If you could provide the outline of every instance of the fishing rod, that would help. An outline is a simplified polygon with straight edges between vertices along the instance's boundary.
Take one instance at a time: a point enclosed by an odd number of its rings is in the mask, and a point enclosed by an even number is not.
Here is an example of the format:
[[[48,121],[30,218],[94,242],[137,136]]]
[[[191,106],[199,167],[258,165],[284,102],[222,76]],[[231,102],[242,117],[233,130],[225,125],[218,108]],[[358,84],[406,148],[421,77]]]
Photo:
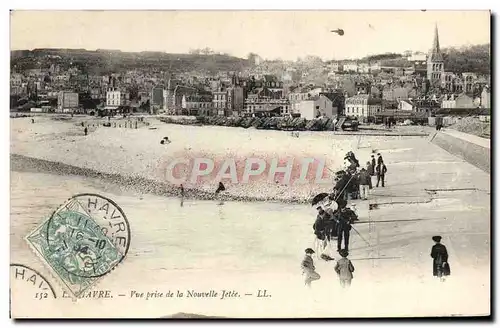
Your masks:
[[[350,259],[354,261],[369,260],[389,260],[396,259],[400,259],[403,257],[368,257],[370,258],[366,258]]]
[[[442,219],[440,218],[432,218],[430,219],[410,219],[392,220],[388,220],[372,221],[371,223],[386,223],[403,222],[411,222],[418,221],[433,220]],[[355,223],[352,224],[363,224],[370,223],[369,221],[359,221]]]

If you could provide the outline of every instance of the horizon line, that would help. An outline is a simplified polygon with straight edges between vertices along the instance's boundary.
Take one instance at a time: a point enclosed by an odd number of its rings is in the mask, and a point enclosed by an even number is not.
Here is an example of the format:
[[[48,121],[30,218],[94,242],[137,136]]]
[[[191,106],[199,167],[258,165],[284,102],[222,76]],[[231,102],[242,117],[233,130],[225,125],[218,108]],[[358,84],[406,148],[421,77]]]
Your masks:
[[[91,52],[105,51],[127,53],[157,53],[177,55],[195,55],[188,52],[174,53],[176,52],[169,52],[162,50],[142,50],[134,51],[117,49],[95,48],[97,49],[77,48],[53,47],[38,47],[40,48],[24,49],[10,49],[10,52],[19,51],[51,50],[82,50]],[[317,55],[308,55],[300,56],[294,59],[270,58],[264,58],[258,54],[257,55],[265,61],[298,61],[299,58],[304,58],[310,56],[319,58],[323,61],[345,61],[361,59],[374,56],[386,54],[398,54],[403,55],[403,52],[394,52],[388,51],[388,52],[373,54],[368,54],[363,57],[352,58],[334,59],[333,58],[327,59]],[[486,45],[491,46],[491,41],[486,43],[462,45],[458,45],[441,48],[441,50],[451,49],[470,48],[476,46],[484,46]],[[210,49],[215,52],[207,55],[225,55],[236,58],[248,60],[247,58],[238,56],[227,52],[218,52],[214,49]],[[414,53],[418,52],[427,54],[430,50],[426,52],[409,49],[405,51],[411,51]]]

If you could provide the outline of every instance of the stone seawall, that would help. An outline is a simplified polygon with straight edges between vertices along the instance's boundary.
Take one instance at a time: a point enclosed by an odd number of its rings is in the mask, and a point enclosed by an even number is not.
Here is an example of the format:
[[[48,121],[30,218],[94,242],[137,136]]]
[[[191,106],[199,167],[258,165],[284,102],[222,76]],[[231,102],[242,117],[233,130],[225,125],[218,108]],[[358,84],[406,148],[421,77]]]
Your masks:
[[[437,145],[452,154],[463,159],[469,163],[479,168],[488,173],[490,173],[490,149],[457,137],[442,132],[438,132],[431,138],[431,142]]]

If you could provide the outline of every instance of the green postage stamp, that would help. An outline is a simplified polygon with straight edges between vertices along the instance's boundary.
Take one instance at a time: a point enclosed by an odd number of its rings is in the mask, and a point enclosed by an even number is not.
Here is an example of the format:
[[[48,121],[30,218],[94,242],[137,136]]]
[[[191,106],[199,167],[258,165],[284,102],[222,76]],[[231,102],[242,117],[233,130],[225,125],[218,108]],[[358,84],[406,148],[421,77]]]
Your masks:
[[[95,194],[80,194],[71,198],[61,206],[42,224],[30,234],[26,238],[28,242],[73,296],[77,298],[88,289],[95,285],[97,281],[110,272],[126,257],[130,243],[130,228],[124,213],[111,199]]]

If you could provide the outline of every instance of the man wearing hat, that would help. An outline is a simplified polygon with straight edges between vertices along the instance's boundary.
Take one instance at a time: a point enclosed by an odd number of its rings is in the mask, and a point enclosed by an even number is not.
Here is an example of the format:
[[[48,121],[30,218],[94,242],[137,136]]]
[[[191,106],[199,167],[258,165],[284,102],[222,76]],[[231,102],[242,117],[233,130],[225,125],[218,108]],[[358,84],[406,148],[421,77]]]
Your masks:
[[[352,229],[351,225],[353,221],[357,219],[357,215],[351,210],[347,206],[347,202],[339,203],[339,212],[337,218],[338,218],[337,227],[337,237],[338,235],[337,244],[337,251],[340,252],[341,250],[342,242],[344,239],[344,247],[347,252],[349,248],[350,229]]]
[[[352,263],[348,258],[347,260],[348,252],[345,248],[339,251],[339,252],[342,258],[338,260],[336,264],[334,269],[338,275],[340,281],[341,287],[346,288],[344,287],[349,287],[353,278],[354,267]]]
[[[311,282],[320,279],[320,275],[316,272],[315,273],[315,268],[313,260],[311,256],[311,255],[315,253],[313,249],[309,248],[308,247],[305,251],[305,256],[301,263],[302,273],[305,277],[305,285],[309,287],[311,286]]]
[[[383,159],[381,153],[377,153],[377,165],[380,165],[383,161]]]
[[[327,214],[322,207],[323,206],[319,206],[316,208],[318,212],[316,220],[313,226],[314,233],[319,240],[324,240],[325,238],[325,230],[327,218],[326,219]]]
[[[448,262],[448,253],[446,248],[441,242],[442,236],[433,236],[432,239],[435,243],[431,250],[431,254],[430,254],[433,259],[433,276],[439,278],[443,283],[445,280],[445,276],[450,275],[450,268]]]

